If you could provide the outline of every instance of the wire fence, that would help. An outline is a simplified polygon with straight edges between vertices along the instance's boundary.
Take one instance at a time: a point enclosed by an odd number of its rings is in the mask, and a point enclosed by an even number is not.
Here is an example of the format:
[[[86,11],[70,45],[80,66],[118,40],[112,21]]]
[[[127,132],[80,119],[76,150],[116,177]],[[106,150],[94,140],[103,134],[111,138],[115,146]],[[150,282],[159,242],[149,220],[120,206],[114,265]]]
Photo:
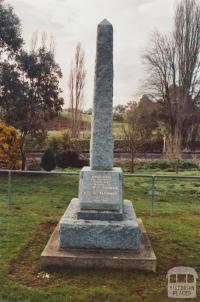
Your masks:
[[[14,196],[13,187],[13,179],[14,175],[20,176],[31,176],[35,175],[50,176],[64,175],[71,176],[75,175],[78,176],[80,172],[67,172],[55,171],[51,172],[39,171],[33,171],[1,170],[0,168],[0,174],[5,176],[6,174],[7,180],[7,192],[3,193],[7,195],[7,205],[9,209],[11,209],[13,205],[13,194]],[[125,173],[124,176],[130,178],[147,178],[150,180],[149,201],[149,209],[151,217],[154,213],[155,201],[155,197],[157,181],[160,180],[192,180],[196,180],[200,181],[200,176],[194,176],[172,175],[164,175],[142,174],[129,174]],[[199,186],[200,188],[200,183]]]

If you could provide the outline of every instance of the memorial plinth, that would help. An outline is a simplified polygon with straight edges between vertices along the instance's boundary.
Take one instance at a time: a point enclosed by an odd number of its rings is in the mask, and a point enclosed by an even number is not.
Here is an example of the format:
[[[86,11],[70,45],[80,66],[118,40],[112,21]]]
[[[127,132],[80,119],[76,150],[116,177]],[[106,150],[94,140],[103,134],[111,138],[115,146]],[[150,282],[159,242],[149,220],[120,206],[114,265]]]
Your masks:
[[[138,249],[140,244],[140,240],[141,234],[138,222],[131,202],[129,201],[124,201],[123,210],[123,219],[120,221],[111,220],[113,221],[99,220],[89,220],[77,219],[77,214],[79,211],[80,204],[78,199],[73,199],[70,204],[66,212],[62,218],[59,225],[60,231],[60,247],[64,249],[67,248],[105,249],[116,250],[125,250]]]
[[[98,26],[97,35],[97,47],[95,77],[94,102],[93,107],[92,128],[90,148],[90,167],[85,167],[80,171],[79,194],[78,198],[73,199],[59,223],[59,224],[47,245],[42,255],[42,266],[62,266],[95,267],[105,267],[138,269],[155,271],[156,263],[156,258],[143,227],[141,222],[139,223],[134,210],[132,202],[127,200],[123,201],[123,173],[121,169],[113,167],[113,119],[112,115],[113,101],[113,27],[107,20],[103,20]]]
[[[124,250],[129,249],[138,249],[140,244],[141,231],[140,230],[132,203],[129,201],[123,201],[123,176],[121,168],[115,168],[111,171],[93,171],[88,166],[82,169],[80,174],[79,195],[79,199],[73,199],[60,222],[60,248],[91,248]]]

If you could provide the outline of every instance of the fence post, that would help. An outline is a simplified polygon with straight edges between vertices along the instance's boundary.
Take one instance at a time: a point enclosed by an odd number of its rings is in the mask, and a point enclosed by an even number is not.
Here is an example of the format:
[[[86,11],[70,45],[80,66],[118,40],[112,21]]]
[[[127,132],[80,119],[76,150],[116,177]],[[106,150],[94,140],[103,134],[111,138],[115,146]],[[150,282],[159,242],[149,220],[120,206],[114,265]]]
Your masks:
[[[155,194],[156,186],[155,188],[156,178],[155,176],[152,176],[152,184],[150,198],[150,215],[153,216],[154,210]]]
[[[12,206],[12,178],[11,171],[8,171],[8,206],[10,210]]]

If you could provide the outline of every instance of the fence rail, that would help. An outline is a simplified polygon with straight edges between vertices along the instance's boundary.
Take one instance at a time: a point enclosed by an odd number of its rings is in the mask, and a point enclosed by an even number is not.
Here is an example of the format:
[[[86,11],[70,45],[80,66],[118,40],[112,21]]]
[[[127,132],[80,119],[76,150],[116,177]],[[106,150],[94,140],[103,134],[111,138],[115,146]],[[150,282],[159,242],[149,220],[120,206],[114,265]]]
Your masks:
[[[200,176],[192,176],[168,175],[164,175],[144,174],[138,174],[124,173],[124,176],[127,177],[146,178],[150,178],[151,180],[150,201],[150,215],[153,216],[154,211],[155,199],[156,185],[156,181],[159,179],[187,179],[200,180]],[[11,170],[6,170],[0,169],[0,173],[6,173],[8,176],[8,206],[10,210],[12,207],[12,174],[26,174],[28,175],[32,174],[49,175],[78,175],[81,173],[77,172],[68,172],[54,171],[50,172],[42,171],[31,171]]]

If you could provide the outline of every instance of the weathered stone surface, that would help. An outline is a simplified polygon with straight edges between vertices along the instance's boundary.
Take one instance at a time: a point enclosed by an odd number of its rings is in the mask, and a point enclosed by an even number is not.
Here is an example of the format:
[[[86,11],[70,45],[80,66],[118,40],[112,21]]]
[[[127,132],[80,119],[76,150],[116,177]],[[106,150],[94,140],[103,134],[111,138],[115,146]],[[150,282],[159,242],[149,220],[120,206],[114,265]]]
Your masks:
[[[96,61],[95,76],[94,99],[93,111],[92,126],[91,142],[90,147],[90,165],[93,170],[111,170],[113,166],[113,133],[112,118],[113,96],[113,27],[107,20],[103,20],[98,26],[97,35],[97,46]]]
[[[80,204],[78,199],[73,199],[70,204],[66,212],[62,218],[59,225],[60,231],[60,248],[67,248],[104,249],[117,249],[121,250],[138,249],[140,244],[141,233],[135,214],[131,201],[124,201],[124,216],[122,221],[112,221],[90,220],[85,220],[77,219],[77,214],[79,210]]]
[[[145,229],[143,224],[140,219],[138,220],[141,232],[141,242],[138,250],[134,250],[124,251],[120,250],[84,249],[60,249],[59,242],[59,227],[56,227],[43,252],[41,256],[41,265],[43,269],[50,268],[56,269],[64,268],[68,269],[69,267],[76,268],[94,268],[98,269],[107,268],[135,271],[133,270],[151,271],[156,272],[156,257]]]
[[[81,210],[89,210],[112,211],[121,211],[122,207],[123,199],[123,174],[121,168],[115,168],[111,171],[94,171],[89,167],[84,167],[81,171],[80,175],[79,190],[79,198],[80,202]]]

